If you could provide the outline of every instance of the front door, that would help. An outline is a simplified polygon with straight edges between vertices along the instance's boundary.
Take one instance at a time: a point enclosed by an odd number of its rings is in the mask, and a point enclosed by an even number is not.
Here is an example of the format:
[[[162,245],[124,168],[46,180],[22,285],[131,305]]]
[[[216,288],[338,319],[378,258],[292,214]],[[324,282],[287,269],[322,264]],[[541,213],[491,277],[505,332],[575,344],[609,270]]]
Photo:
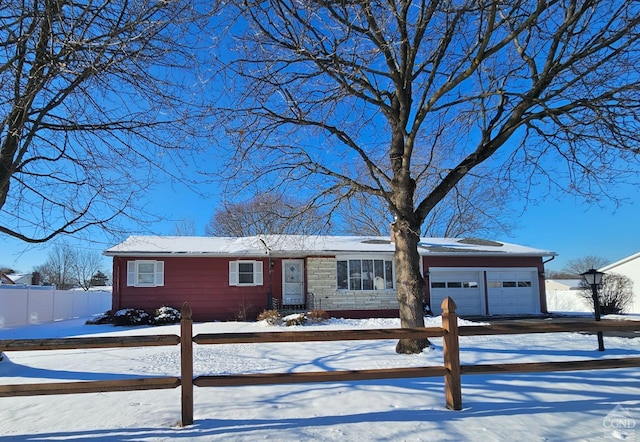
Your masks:
[[[304,260],[283,260],[283,305],[300,305],[304,304]]]

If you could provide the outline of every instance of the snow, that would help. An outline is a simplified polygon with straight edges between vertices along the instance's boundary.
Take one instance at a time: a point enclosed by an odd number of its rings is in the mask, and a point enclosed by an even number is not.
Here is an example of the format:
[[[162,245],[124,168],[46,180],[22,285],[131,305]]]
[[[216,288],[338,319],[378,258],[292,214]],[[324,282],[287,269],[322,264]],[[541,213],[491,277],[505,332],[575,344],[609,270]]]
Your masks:
[[[640,369],[463,376],[463,411],[446,410],[443,378],[428,378],[247,387],[195,388],[194,425],[180,428],[180,389],[67,395],[0,398],[0,435],[12,440],[120,440],[153,441],[171,440],[224,441],[288,440],[305,441],[569,441],[640,440]],[[386,368],[442,365],[442,339],[434,337],[431,348],[420,355],[397,355],[394,341],[354,341],[299,343],[247,344],[194,346],[194,375]],[[81,381],[179,375],[179,347],[7,352],[0,366],[0,384]],[[460,337],[462,364],[558,361],[603,358],[637,357],[640,353],[640,339],[605,336],[606,352],[598,352],[596,336],[574,333]],[[165,334],[180,334],[178,325],[154,327],[116,327],[109,325],[84,325],[84,318],[41,325],[0,330],[0,339]],[[252,323],[226,322],[194,324],[194,333],[324,330],[399,327],[398,319],[336,320],[291,327]],[[427,326],[440,326],[440,318],[428,318]]]
[[[288,256],[321,254],[352,253],[394,253],[395,246],[388,237],[334,236],[269,235],[245,237],[151,236],[131,236],[121,243],[105,251],[106,256],[138,256],[142,255],[151,256],[188,256],[192,255],[203,256]],[[477,242],[456,238],[422,238],[418,251],[422,255],[449,255],[463,253],[467,256],[478,255],[495,255],[514,254],[524,256],[556,256],[555,252],[502,242]]]

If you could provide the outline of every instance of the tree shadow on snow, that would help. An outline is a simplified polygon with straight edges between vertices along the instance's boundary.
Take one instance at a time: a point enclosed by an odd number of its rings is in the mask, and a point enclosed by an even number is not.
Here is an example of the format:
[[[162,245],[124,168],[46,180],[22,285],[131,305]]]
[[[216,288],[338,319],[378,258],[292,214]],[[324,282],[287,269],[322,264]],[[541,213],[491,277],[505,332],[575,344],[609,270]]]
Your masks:
[[[98,380],[116,380],[137,379],[141,377],[153,377],[148,375],[134,375],[118,373],[114,373],[74,371],[37,368],[26,365],[19,364],[12,362],[4,353],[4,357],[0,364],[0,377],[4,378],[3,384],[9,384],[6,380],[13,377],[18,378],[52,379],[61,380],[93,381]]]
[[[269,404],[284,404],[298,406],[304,414],[304,402],[309,400],[309,391],[326,399],[334,396],[335,408],[327,409],[324,416],[257,418],[252,416],[253,409],[258,416],[267,401],[255,400],[255,390],[248,389],[236,411],[242,418],[215,418],[220,412],[222,404],[214,402],[207,405],[195,403],[195,424],[184,428],[145,427],[41,433],[13,436],[13,440],[35,440],[65,438],[97,441],[153,439],[157,438],[216,439],[220,440],[241,438],[245,440],[271,437],[295,439],[297,433],[308,438],[311,431],[333,427],[339,428],[354,424],[380,425],[385,429],[396,428],[400,431],[413,431],[418,428],[431,428],[444,431],[454,440],[457,436],[451,433],[456,426],[487,417],[517,417],[531,416],[542,419],[548,414],[579,413],[586,418],[601,419],[618,404],[634,407],[640,406],[640,375],[630,369],[583,372],[545,373],[496,375],[471,375],[463,377],[463,411],[452,411],[444,408],[444,383],[439,379],[384,380],[361,382],[316,384],[303,388],[289,386],[280,394],[269,395]],[[339,396],[335,395],[337,389],[350,391],[382,386],[393,389],[394,394],[425,394],[425,407],[399,408],[367,412],[367,404],[363,402],[360,413],[338,413],[331,411],[340,409]],[[435,393],[439,395],[435,401],[442,399],[442,408],[432,407]]]

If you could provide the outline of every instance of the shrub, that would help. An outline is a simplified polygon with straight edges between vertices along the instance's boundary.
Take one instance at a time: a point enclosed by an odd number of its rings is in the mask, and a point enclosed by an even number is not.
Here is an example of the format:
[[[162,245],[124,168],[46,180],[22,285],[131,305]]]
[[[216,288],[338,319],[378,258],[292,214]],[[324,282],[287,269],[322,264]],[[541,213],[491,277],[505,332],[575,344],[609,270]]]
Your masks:
[[[157,325],[172,324],[180,322],[181,318],[181,312],[175,308],[168,306],[163,306],[155,310],[153,316],[150,321],[151,324]]]
[[[113,316],[113,324],[117,326],[142,325],[149,324],[150,320],[150,315],[141,309],[128,308],[116,311]]]
[[[233,311],[233,316],[234,320],[242,322],[254,320],[256,319],[258,312],[257,308],[243,298],[237,305],[236,311]]]
[[[626,276],[614,273],[607,273],[603,275],[602,282],[598,290],[598,295],[600,303],[600,309],[602,314],[608,314],[624,312],[631,304],[633,297],[633,281]],[[581,290],[580,294],[588,308],[593,309],[592,289],[582,280],[580,286]]]
[[[281,317],[280,313],[276,310],[265,310],[259,314],[257,318],[258,321],[265,321],[270,325],[275,325],[279,323],[281,319]]]
[[[113,323],[113,312],[110,310],[106,312],[96,316],[88,320],[87,320],[85,324],[90,325],[94,325],[109,324]]]
[[[306,316],[302,313],[296,313],[287,316],[283,318],[283,322],[284,321],[286,326],[289,326],[302,325],[307,322],[305,321],[307,320]]]
[[[319,309],[315,309],[307,313],[307,317],[310,321],[315,322],[322,322],[327,320],[331,317],[329,315],[326,311]]]

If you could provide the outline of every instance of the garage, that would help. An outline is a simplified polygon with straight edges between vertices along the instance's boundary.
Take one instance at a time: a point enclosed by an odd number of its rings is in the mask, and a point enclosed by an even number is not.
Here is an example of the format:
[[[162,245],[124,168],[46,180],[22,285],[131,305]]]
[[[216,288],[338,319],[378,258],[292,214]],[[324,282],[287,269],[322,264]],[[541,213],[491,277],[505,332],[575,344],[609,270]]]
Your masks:
[[[432,271],[430,274],[430,289],[431,307],[434,314],[438,315],[442,313],[441,306],[443,300],[448,296],[453,298],[457,306],[457,311],[458,315],[485,315],[485,305],[482,287],[483,285],[482,271]]]
[[[430,305],[434,314],[438,315],[442,313],[441,303],[448,295],[456,302],[458,316],[493,315],[533,314],[540,313],[539,292],[536,269],[530,268],[507,268],[505,269],[466,269],[462,270],[440,269],[429,269]]]
[[[494,315],[529,314],[539,313],[539,300],[536,274],[534,270],[523,269],[515,271],[512,269],[508,271],[487,271],[487,295],[489,307],[489,314]]]

